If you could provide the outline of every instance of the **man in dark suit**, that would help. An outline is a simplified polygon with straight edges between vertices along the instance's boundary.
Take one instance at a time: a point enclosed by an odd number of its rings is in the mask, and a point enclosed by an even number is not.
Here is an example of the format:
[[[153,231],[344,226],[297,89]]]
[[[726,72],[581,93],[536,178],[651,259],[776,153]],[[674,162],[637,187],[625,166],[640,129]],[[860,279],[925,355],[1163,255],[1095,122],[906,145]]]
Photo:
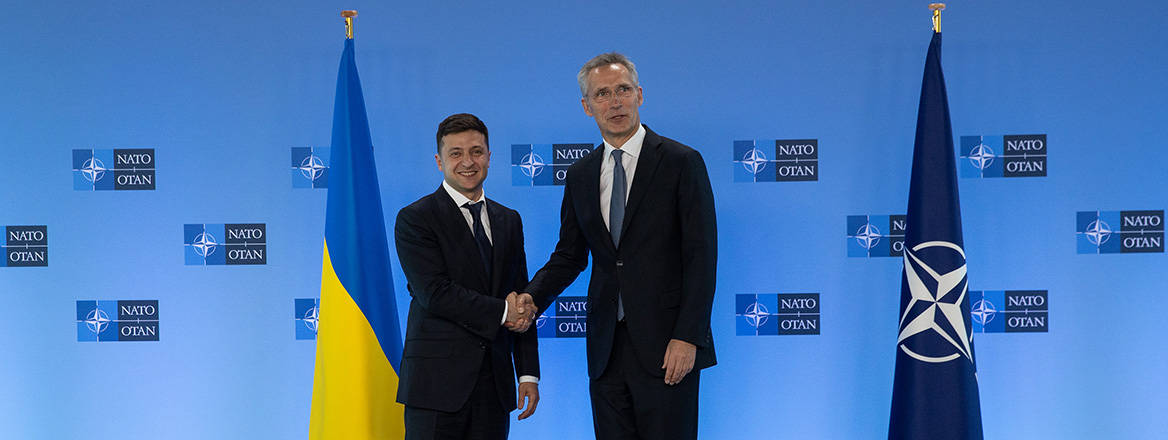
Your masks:
[[[521,221],[518,213],[484,196],[482,185],[488,171],[490,155],[487,128],[476,116],[456,113],[442,122],[438,129],[436,162],[445,179],[437,190],[399,211],[395,228],[396,247],[411,297],[397,399],[405,408],[406,440],[456,439],[506,439],[509,429],[508,413],[528,402],[520,420],[533,414],[539,399],[537,384],[539,373],[536,332],[516,333],[526,330],[535,314],[533,305],[519,303],[514,292],[527,284],[527,272]]]
[[[574,280],[593,258],[587,310],[587,354],[594,425],[597,439],[696,439],[697,433],[699,371],[716,363],[709,322],[715,287],[716,253],[716,227],[713,196],[704,161],[696,150],[656,134],[639,122],[638,108],[644,100],[634,64],[621,54],[613,53],[598,55],[583,66],[578,75],[584,112],[595,119],[605,143],[568,168],[563,199],[559,240],[547,264],[536,273],[526,290],[542,310]]]

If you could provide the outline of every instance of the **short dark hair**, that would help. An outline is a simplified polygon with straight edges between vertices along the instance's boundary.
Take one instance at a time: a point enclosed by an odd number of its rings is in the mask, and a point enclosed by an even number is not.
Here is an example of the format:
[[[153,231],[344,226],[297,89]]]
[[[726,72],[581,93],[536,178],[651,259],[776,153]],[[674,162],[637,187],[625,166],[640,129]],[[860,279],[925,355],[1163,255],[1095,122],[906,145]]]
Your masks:
[[[468,113],[458,113],[448,117],[439,124],[436,136],[438,154],[441,154],[442,138],[447,135],[469,131],[476,131],[482,134],[487,144],[486,146],[489,150],[489,141],[488,130],[486,126],[480,119],[473,115]]]

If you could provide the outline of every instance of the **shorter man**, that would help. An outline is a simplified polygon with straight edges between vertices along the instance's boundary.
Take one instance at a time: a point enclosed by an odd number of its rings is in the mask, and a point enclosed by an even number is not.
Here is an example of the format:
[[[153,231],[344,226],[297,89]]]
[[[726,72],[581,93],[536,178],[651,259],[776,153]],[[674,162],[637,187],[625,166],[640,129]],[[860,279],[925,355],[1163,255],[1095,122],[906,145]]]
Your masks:
[[[528,279],[521,221],[518,213],[485,197],[482,186],[489,167],[490,156],[487,127],[476,117],[466,113],[451,115],[438,126],[436,161],[445,179],[438,189],[399,211],[394,234],[398,254],[411,296],[397,400],[405,405],[406,439],[505,439],[509,431],[508,412],[529,402],[519,420],[532,415],[539,401],[537,338],[536,332],[512,333],[526,330],[535,314],[531,304],[520,304],[514,291],[525,287]],[[516,372],[519,376],[518,393],[513,382]]]

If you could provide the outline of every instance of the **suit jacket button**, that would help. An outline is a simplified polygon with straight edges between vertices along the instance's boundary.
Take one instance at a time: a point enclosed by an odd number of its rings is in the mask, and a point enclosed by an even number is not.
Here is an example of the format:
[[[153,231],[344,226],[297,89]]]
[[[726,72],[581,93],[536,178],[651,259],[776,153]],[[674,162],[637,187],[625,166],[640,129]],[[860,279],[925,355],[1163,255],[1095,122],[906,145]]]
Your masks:
[[[619,267],[623,267],[623,260],[617,260],[616,262],[616,266]]]
[[[486,350],[487,348],[486,344],[484,343],[480,343],[480,349],[482,350]]]

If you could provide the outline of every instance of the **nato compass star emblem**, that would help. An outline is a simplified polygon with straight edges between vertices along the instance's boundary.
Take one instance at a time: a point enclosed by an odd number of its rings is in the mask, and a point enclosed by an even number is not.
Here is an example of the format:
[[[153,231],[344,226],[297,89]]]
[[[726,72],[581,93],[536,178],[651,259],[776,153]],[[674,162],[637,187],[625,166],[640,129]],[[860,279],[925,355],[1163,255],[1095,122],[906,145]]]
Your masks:
[[[768,161],[764,153],[757,148],[753,148],[745,154],[741,161],[745,169],[749,172],[756,175],[760,172],[765,169]]]
[[[973,318],[978,324],[983,326],[993,320],[997,313],[996,308],[994,304],[984,299],[983,299],[976,302],[971,309],[971,314]]]
[[[1089,224],[1085,232],[1084,233],[1090,243],[1096,246],[1100,246],[1108,240],[1113,231],[1107,223],[1099,219],[1097,219]]]
[[[521,159],[519,166],[524,175],[528,177],[533,178],[539,175],[547,164],[539,155],[533,152],[526,155]]]
[[[298,168],[303,176],[308,179],[315,181],[321,176],[326,168],[321,159],[315,155],[311,154],[303,160]]]
[[[769,312],[765,306],[757,302],[754,302],[748,306],[742,315],[746,320],[748,324],[757,329],[763,325],[768,320]]]
[[[107,170],[99,159],[91,157],[90,159],[86,160],[80,170],[85,179],[91,182],[95,182],[101,179]]]
[[[199,256],[206,257],[213,254],[218,244],[215,240],[214,236],[207,232],[204,232],[199,234],[191,245]]]
[[[968,158],[974,167],[980,170],[984,170],[991,165],[995,157],[992,149],[983,143],[981,143],[972,149],[968,157]]]
[[[108,315],[103,311],[99,309],[94,309],[87,314],[84,321],[88,329],[94,333],[99,334],[105,330],[111,321]]]
[[[313,332],[316,333],[318,328],[319,320],[319,307],[313,307],[304,314],[303,320],[306,327]]]
[[[899,348],[908,355],[920,361],[932,363],[943,363],[964,357],[973,363],[971,336],[961,309],[967,290],[967,271],[964,250],[953,242],[931,241],[919,244],[904,252],[904,271],[911,298],[900,319]],[[943,266],[958,266],[949,272],[939,273],[937,268]]]
[[[871,249],[879,243],[881,236],[879,229],[870,223],[861,227],[856,233],[855,238],[860,246],[866,249]]]

